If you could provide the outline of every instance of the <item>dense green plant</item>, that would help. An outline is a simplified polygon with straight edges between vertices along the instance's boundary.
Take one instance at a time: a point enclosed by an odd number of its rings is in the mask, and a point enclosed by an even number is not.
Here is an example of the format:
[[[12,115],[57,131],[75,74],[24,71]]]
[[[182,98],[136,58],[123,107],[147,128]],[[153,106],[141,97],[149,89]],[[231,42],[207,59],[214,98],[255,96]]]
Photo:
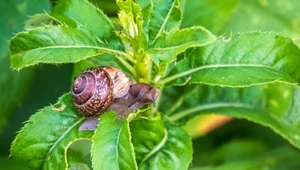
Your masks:
[[[213,113],[228,115],[238,118],[244,118],[271,128],[294,146],[300,149],[300,121],[299,117],[300,95],[299,83],[300,75],[300,52],[298,38],[299,22],[296,18],[291,31],[283,31],[283,35],[268,31],[251,31],[258,29],[249,25],[251,32],[239,32],[239,25],[230,24],[230,22],[242,23],[246,22],[234,15],[228,18],[235,7],[240,14],[247,10],[238,6],[238,1],[231,0],[226,2],[230,5],[225,8],[223,2],[203,1],[190,3],[182,1],[186,6],[183,14],[179,0],[159,0],[147,1],[117,0],[115,4],[119,7],[118,18],[109,18],[100,10],[86,0],[59,0],[51,12],[32,16],[25,24],[26,31],[16,34],[9,43],[11,65],[13,69],[20,70],[27,67],[46,63],[53,64],[74,63],[73,78],[87,68],[102,66],[114,66],[125,72],[133,81],[149,83],[159,88],[160,92],[156,107],[150,106],[143,108],[123,119],[116,119],[117,115],[110,111],[101,116],[99,125],[95,131],[78,131],[79,126],[86,118],[80,115],[74,107],[70,93],[64,94],[56,104],[45,107],[33,115],[17,135],[11,147],[11,156],[25,164],[32,169],[88,169],[91,164],[94,169],[186,169],[190,166],[193,152],[191,139],[182,126],[198,115]],[[257,151],[266,148],[259,143],[251,141],[235,141],[224,146],[215,152],[221,158],[223,154],[231,151],[231,147],[235,145],[252,148]],[[253,165],[232,163],[219,168],[228,168],[236,166],[257,168],[262,166],[264,162],[254,161]],[[300,155],[284,147],[278,149],[280,153],[284,150],[288,156],[295,158]],[[217,7],[220,14],[215,14],[216,18],[210,18],[212,7]],[[199,15],[206,15],[203,20],[196,21],[200,9]],[[247,5],[257,6],[256,1],[247,1]],[[280,154],[270,154],[276,159],[281,159]],[[192,17],[182,22],[182,17]],[[201,26],[195,25],[204,25],[214,33]],[[214,36],[222,33],[227,34],[222,36]],[[272,5],[269,9],[277,9]],[[86,146],[81,149],[77,146]],[[91,144],[91,148],[85,148]],[[294,38],[293,42],[289,37]]]

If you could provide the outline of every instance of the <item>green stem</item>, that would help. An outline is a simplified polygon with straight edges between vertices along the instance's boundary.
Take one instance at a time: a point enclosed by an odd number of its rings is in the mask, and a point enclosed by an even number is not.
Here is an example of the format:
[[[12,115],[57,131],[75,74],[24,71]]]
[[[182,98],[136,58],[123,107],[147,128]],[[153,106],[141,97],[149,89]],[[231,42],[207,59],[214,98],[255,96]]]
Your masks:
[[[133,77],[137,80],[137,75],[136,71],[126,60],[121,57],[117,57],[118,60],[129,70]]]

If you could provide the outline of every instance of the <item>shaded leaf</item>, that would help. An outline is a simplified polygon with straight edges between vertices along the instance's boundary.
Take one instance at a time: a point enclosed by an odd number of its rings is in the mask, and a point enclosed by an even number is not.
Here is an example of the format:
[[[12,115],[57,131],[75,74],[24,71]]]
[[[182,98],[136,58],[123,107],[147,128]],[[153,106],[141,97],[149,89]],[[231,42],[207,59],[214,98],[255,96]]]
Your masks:
[[[4,128],[11,113],[16,106],[20,104],[23,98],[27,92],[31,82],[33,75],[34,69],[27,69],[22,72],[18,72],[11,69],[9,59],[8,41],[13,35],[13,33],[23,30],[23,22],[28,19],[28,15],[33,15],[44,10],[47,11],[50,9],[50,5],[49,1],[45,0],[21,1],[23,3],[19,3],[15,0],[8,1],[0,1],[0,28],[1,32],[0,37],[0,85],[1,92],[0,99],[0,117],[1,115],[0,123],[0,133],[2,133],[2,129]],[[22,84],[22,86],[19,85]]]
[[[152,119],[140,118],[142,119],[137,119],[130,122],[130,131],[132,135],[132,142],[134,146],[135,156],[136,154],[136,160],[138,165],[146,160],[153,154],[156,152],[163,146],[167,139],[167,133],[166,133],[163,121],[159,118],[151,120]]]
[[[90,58],[79,62],[74,65],[73,70],[72,76],[73,78],[77,76],[82,72],[88,68],[103,66],[109,66],[117,68],[122,70],[123,72],[128,73],[130,72],[127,69],[120,61],[116,56],[109,54],[102,54],[102,55],[95,57]],[[129,75],[131,74],[126,74]]]
[[[49,16],[50,15],[44,14],[37,14],[33,16],[25,22],[25,30],[29,30],[33,28],[40,27],[44,27],[46,25],[52,25],[53,21]]]
[[[84,120],[85,118],[78,114],[76,110],[73,105],[72,99],[70,94],[66,94],[61,97],[58,102],[54,106],[50,106],[46,107],[31,117],[27,123],[17,136],[11,148],[11,156],[14,158],[19,160],[26,165],[32,169],[53,169],[54,166],[58,169],[63,169],[67,168],[67,163],[66,156],[68,148],[73,141],[80,139],[90,139],[93,133],[86,131],[78,131],[80,125]]]
[[[125,119],[116,120],[117,116],[114,112],[109,111],[100,117],[98,128],[97,128],[93,137],[93,142],[91,151],[92,157],[93,168],[96,170],[101,169],[127,169],[125,170],[133,169],[137,169],[137,165],[135,159],[134,153],[133,146],[131,142],[131,136],[129,126],[129,120]]]
[[[81,60],[86,59],[90,57],[96,56],[104,52],[107,53],[117,53],[121,55],[127,55],[123,52],[108,47],[107,44],[101,41],[95,37],[93,33],[83,27],[72,28],[65,26],[47,26],[47,27],[32,29],[28,32],[23,32],[16,35],[10,42],[11,66],[16,69],[19,69],[40,63],[64,63],[77,62]]]
[[[26,168],[26,166],[17,161],[7,158],[7,156],[1,156],[0,159],[1,168],[6,170],[10,169],[8,170],[15,170],[20,169],[24,170],[28,170],[30,169]]]
[[[156,169],[160,170],[164,169],[168,170],[169,169],[173,169],[184,170],[188,168],[190,163],[192,159],[192,145],[191,140],[187,133],[181,128],[177,126],[173,125],[169,123],[165,123],[165,135],[163,140],[154,148],[151,151],[142,161],[139,166],[139,169]]]
[[[262,169],[266,168],[274,170],[289,169],[298,169],[300,166],[300,164],[297,158],[300,156],[299,152],[293,148],[284,145],[276,148],[269,148],[262,143],[256,141],[246,140],[235,140],[224,144],[224,145],[212,151],[212,153],[207,156],[211,163],[203,165],[199,167],[194,167],[190,170],[229,170],[234,169],[237,167],[240,169]]]
[[[298,130],[300,127],[299,111],[300,99],[300,88],[286,84],[276,83],[277,84],[272,84],[248,87],[249,88],[224,88],[215,86],[215,87],[203,85],[201,86],[197,85],[195,90],[184,98],[179,106],[175,107],[174,112],[170,114],[170,120],[180,123],[184,123],[196,115],[214,113],[228,115],[233,117],[246,119],[260,124],[269,127],[296,147],[300,148],[300,134]],[[178,98],[178,92],[182,93],[184,90],[188,91],[189,86],[185,87],[171,88],[165,91],[162,100],[163,102],[168,100],[173,101]],[[166,103],[160,107],[166,107],[165,109],[173,106],[168,106]]]
[[[80,139],[72,141],[73,142],[69,144],[69,147],[66,154],[67,156],[68,165],[69,169],[74,169],[72,170],[79,169],[77,170],[84,169],[90,169],[88,165],[90,165],[91,164],[90,157],[91,144],[91,140],[87,139]]]
[[[260,30],[265,31],[275,31],[291,38],[299,47],[300,43],[300,36],[299,32],[300,14],[298,11],[300,4],[298,0],[288,0],[284,2],[280,0],[266,1],[259,0],[243,1],[231,0],[227,1],[209,0],[202,0],[200,1],[186,1],[186,6],[184,11],[183,26],[186,27],[194,25],[199,25],[204,26],[215,33],[221,35],[225,33],[228,34],[244,31]],[[194,9],[202,9],[202,12],[194,12]]]
[[[160,82],[161,84],[174,85],[181,85],[185,83],[201,83],[213,85],[236,87],[242,87],[246,86],[276,82],[283,82],[291,84],[295,84],[299,83],[300,73],[299,66],[300,68],[300,50],[290,39],[271,33],[251,32],[253,33],[244,33],[235,35],[228,39],[220,38],[214,43],[194,51],[193,54],[178,63],[171,72],[171,74]]]
[[[183,9],[183,18],[182,22],[181,27],[186,28],[191,27],[197,25],[206,27],[209,30],[216,34],[221,30],[231,16],[234,11],[237,7],[239,2],[238,0],[228,0],[224,1],[214,0],[210,0],[192,1],[186,0],[184,4],[186,6],[181,6]],[[237,23],[234,24],[237,25]]]

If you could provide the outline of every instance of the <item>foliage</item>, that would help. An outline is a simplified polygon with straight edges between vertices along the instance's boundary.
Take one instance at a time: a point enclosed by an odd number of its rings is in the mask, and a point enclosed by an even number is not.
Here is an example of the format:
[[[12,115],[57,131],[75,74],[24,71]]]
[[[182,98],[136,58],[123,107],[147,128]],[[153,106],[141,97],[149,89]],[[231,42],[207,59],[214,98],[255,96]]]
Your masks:
[[[300,99],[299,83],[300,75],[300,51],[299,47],[300,13],[296,10],[300,3],[295,0],[284,1],[276,0],[272,1],[205,0],[201,1],[173,0],[157,0],[149,1],[117,0],[110,8],[97,1],[77,0],[58,0],[51,11],[34,15],[25,22],[25,31],[17,33],[9,42],[10,62],[12,69],[8,68],[8,52],[6,44],[0,44],[4,54],[0,56],[2,67],[0,83],[1,87],[8,87],[0,97],[0,101],[8,101],[6,106],[0,105],[2,118],[0,124],[0,130],[4,127],[10,112],[21,99],[26,90],[27,86],[18,87],[19,83],[29,84],[36,65],[49,64],[63,64],[72,63],[74,72],[67,77],[68,81],[86,68],[102,66],[113,66],[122,70],[135,82],[142,82],[156,86],[160,90],[156,108],[151,105],[130,114],[127,118],[118,119],[116,114],[109,110],[99,118],[99,125],[95,131],[78,131],[79,126],[86,118],[79,114],[74,106],[69,92],[62,95],[54,105],[47,106],[33,114],[16,136],[10,151],[12,158],[21,162],[31,169],[188,169],[194,156],[192,169],[230,169],[235,166],[241,169],[254,169],[271,167],[294,168],[300,167],[296,159],[299,155],[299,151],[289,146],[282,140],[277,149],[269,151],[271,143],[264,143],[255,139],[247,139],[226,141],[214,149],[206,143],[214,143],[218,139],[205,136],[210,140],[203,144],[209,156],[197,157],[202,151],[197,146],[197,140],[192,141],[183,126],[195,117],[212,113],[226,115],[251,121],[270,128],[296,148],[300,148],[300,121],[299,117]],[[37,13],[49,8],[49,4],[40,2],[42,7],[32,10],[26,5],[12,1],[13,10],[29,14]],[[196,160],[208,157],[203,165],[198,165]],[[4,28],[7,36],[12,31],[9,26]],[[100,8],[105,10],[109,14],[119,18],[108,17]],[[205,122],[199,121],[194,126],[200,126]],[[11,17],[11,13],[6,13],[7,18]],[[264,137],[261,133],[257,138]],[[23,17],[18,23],[23,23]],[[271,139],[277,139],[275,134]],[[4,41],[10,37],[3,37]],[[285,164],[281,160],[288,160]]]

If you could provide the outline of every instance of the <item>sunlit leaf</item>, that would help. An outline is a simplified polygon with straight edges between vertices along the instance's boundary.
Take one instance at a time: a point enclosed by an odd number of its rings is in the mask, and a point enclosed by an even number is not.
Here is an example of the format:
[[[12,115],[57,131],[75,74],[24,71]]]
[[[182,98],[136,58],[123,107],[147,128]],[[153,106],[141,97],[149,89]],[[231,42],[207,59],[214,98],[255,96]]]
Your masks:
[[[271,33],[251,32],[253,33],[244,33],[235,35],[227,39],[221,38],[213,44],[198,49],[193,52],[193,54],[178,63],[167,77],[161,81],[162,84],[175,85],[181,85],[185,83],[201,83],[213,85],[236,87],[242,87],[246,86],[276,82],[283,82],[291,84],[298,84],[300,77],[300,50],[290,39]]]
[[[177,55],[183,52],[188,48],[204,46],[213,42],[216,40],[215,36],[210,33],[209,31],[204,28],[200,27],[195,27],[191,28],[185,29],[175,31],[167,35],[163,35],[159,37],[158,38],[154,44],[150,48],[147,52],[149,53],[156,64],[159,64],[160,62],[169,63],[174,60],[176,59]],[[185,35],[190,35],[188,36]]]
[[[102,53],[115,53],[127,56],[124,52],[108,47],[106,43],[101,41],[90,31],[83,27],[72,28],[65,26],[48,26],[29,30],[29,32],[23,32],[16,35],[10,42],[11,64],[13,68],[18,69],[34,65],[40,63],[66,63],[77,62],[87,58],[99,55]]]
[[[93,168],[96,170],[103,169],[125,169],[123,170],[132,169],[137,169],[137,166],[134,153],[133,146],[131,142],[131,136],[129,126],[129,120],[125,119],[116,120],[117,116],[114,112],[110,111],[104,115],[100,117],[98,128],[97,128],[93,137],[93,142],[91,151],[92,157]]]
[[[59,102],[54,105],[46,107],[31,117],[27,123],[17,136],[11,148],[11,156],[15,159],[17,159],[32,169],[53,169],[54,166],[58,169],[63,169],[67,168],[66,154],[69,147],[72,142],[79,139],[90,139],[93,133],[89,131],[78,131],[80,124],[86,119],[78,113],[74,107],[70,93],[60,97]]]

